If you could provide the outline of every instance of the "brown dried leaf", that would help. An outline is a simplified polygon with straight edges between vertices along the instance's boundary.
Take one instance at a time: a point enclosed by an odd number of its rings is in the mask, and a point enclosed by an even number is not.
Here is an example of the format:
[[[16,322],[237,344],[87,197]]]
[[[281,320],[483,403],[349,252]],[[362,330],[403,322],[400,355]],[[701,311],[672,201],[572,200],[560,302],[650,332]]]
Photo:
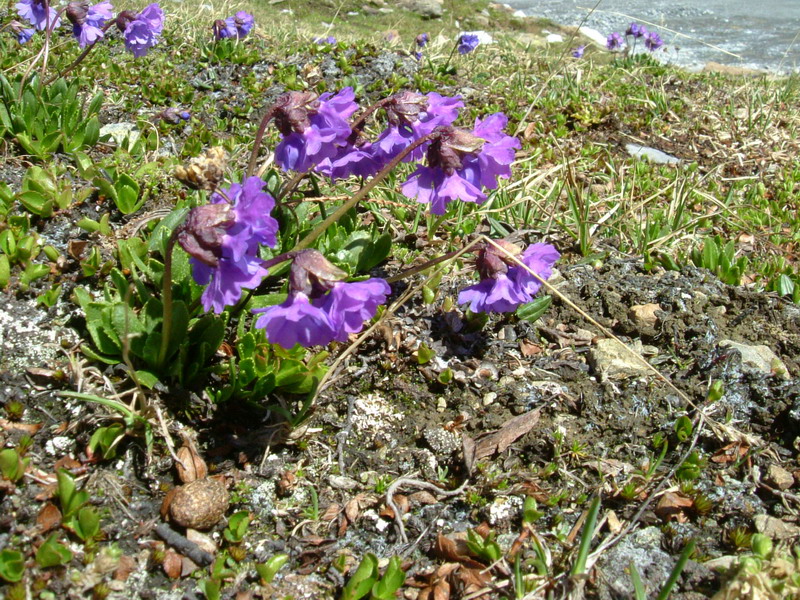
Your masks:
[[[466,544],[463,540],[453,540],[439,533],[433,547],[433,551],[436,556],[452,563],[459,563],[470,568],[476,568],[481,569],[486,567],[482,564],[470,557]]]
[[[36,520],[37,525],[40,529],[40,532],[44,534],[59,526],[62,519],[61,511],[53,504],[48,502],[41,509]]]
[[[491,580],[491,575],[483,569],[462,568],[456,572],[455,576],[461,583],[463,587],[462,596],[474,593],[486,587]]]
[[[113,580],[125,582],[130,575],[136,568],[136,560],[132,557],[128,555],[122,555],[120,558],[119,563],[113,575]]]
[[[0,428],[1,428],[9,432],[18,432],[32,436],[36,434],[43,425],[42,423],[22,423],[10,421],[0,417]]]
[[[527,340],[522,339],[519,344],[521,353],[525,357],[529,357],[537,355],[543,352],[542,346],[533,343]]]
[[[175,487],[168,491],[162,502],[160,509],[160,512],[162,519],[167,520],[169,513],[169,509],[173,499],[179,488]]]
[[[181,555],[171,549],[168,549],[165,554],[164,560],[162,566],[165,573],[170,579],[177,579],[181,576],[182,566],[182,559]]]
[[[186,538],[197,545],[202,550],[210,554],[215,555],[217,551],[217,544],[210,536],[194,529],[188,528],[186,532]]]
[[[465,433],[462,433],[462,449],[465,467],[468,474],[472,474],[473,467],[476,460],[476,443],[472,438]]]
[[[717,464],[727,464],[741,459],[746,455],[750,448],[748,445],[740,442],[733,442],[726,445],[715,453],[710,459],[713,462]]]
[[[536,409],[513,418],[506,422],[501,429],[485,435],[478,439],[475,450],[475,460],[479,460],[493,455],[505,451],[515,440],[529,432],[538,422],[540,415],[540,409]]]
[[[338,504],[332,502],[325,510],[319,519],[324,522],[329,522],[335,520],[342,511],[342,507]]]
[[[206,463],[199,455],[192,445],[184,445],[177,452],[177,456],[179,460],[176,464],[177,473],[182,483],[190,483],[198,479],[203,479],[208,475],[208,471]]]
[[[405,495],[399,494],[394,494],[393,499],[395,504],[402,514],[408,513],[410,509],[410,504],[408,499]],[[395,518],[394,510],[387,504],[380,512],[379,516],[391,519]]]
[[[682,523],[687,521],[686,512],[693,507],[693,500],[679,493],[673,492],[666,492],[660,499],[654,511],[656,515],[664,521],[668,521],[674,519]]]
[[[82,469],[83,465],[77,460],[70,456],[64,456],[55,462],[53,469],[53,473],[57,473],[59,469],[64,469],[68,470],[74,474],[76,470]]]
[[[437,504],[438,502],[437,498],[431,493],[425,490],[421,490],[410,495],[409,500],[412,504],[419,505],[430,505]]]

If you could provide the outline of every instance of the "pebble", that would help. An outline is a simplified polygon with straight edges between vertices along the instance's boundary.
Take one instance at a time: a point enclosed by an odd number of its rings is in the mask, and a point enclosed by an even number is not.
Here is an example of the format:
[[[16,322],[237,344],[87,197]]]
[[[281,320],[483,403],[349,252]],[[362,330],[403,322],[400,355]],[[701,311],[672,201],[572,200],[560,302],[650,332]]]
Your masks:
[[[629,154],[634,157],[643,158],[657,164],[678,164],[681,162],[678,158],[663,152],[657,149],[632,143],[628,143],[625,147]]]
[[[594,369],[600,373],[603,379],[620,380],[644,375],[651,372],[641,361],[636,359],[631,352],[626,351],[615,339],[599,339],[590,352],[589,359]],[[636,340],[631,346],[634,351],[641,354],[643,349],[640,341]]]
[[[497,397],[497,393],[493,392],[489,392],[483,396],[482,400],[483,406],[487,407],[491,405],[495,401]]]
[[[638,328],[654,328],[658,321],[658,318],[655,313],[661,309],[660,304],[650,303],[648,304],[631,306],[628,313],[629,317]]]
[[[210,478],[196,480],[192,482],[178,487],[169,507],[170,515],[175,523],[184,527],[202,530],[211,528],[221,520],[229,506],[229,494],[224,484],[217,479]]]
[[[726,339],[719,342],[720,347],[737,349],[742,357],[742,367],[745,371],[756,374],[769,375],[776,375],[785,379],[790,378],[785,364],[767,345],[750,345]]]
[[[771,538],[776,541],[780,541],[793,538],[800,536],[800,527],[783,521],[783,520],[764,514],[759,514],[754,517],[754,523],[757,531]]]
[[[781,490],[789,489],[794,483],[794,477],[789,471],[777,465],[770,465],[766,474],[765,479],[768,484]]]

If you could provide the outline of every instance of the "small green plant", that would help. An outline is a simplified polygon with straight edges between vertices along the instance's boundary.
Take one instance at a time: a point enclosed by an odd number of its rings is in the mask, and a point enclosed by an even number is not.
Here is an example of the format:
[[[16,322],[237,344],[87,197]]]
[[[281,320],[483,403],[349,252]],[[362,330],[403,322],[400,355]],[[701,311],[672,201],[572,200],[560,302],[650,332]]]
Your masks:
[[[22,458],[17,449],[5,449],[0,452],[0,473],[2,473],[3,478],[12,482],[17,482],[23,477],[30,460],[29,458]]]
[[[35,555],[36,562],[40,567],[45,568],[64,565],[72,559],[72,552],[65,546],[57,541],[58,533],[52,533],[38,549]]]
[[[317,492],[313,486],[308,486],[309,496],[309,504],[302,511],[303,518],[315,522],[319,520],[320,516],[319,505],[319,501]]]
[[[16,550],[5,548],[0,553],[0,578],[10,583],[20,582],[25,570],[25,562],[23,553]]]
[[[223,533],[225,540],[233,544],[238,544],[243,540],[252,517],[249,511],[243,510],[235,513],[229,517],[227,526]]]
[[[289,558],[288,554],[277,554],[268,559],[266,563],[256,565],[255,568],[261,580],[263,585],[270,584],[280,569],[288,562]]]
[[[677,439],[681,442],[685,442],[691,437],[693,429],[692,421],[689,417],[684,415],[676,420],[674,428]]]
[[[61,507],[62,517],[62,522],[71,526],[73,518],[77,516],[78,512],[89,500],[89,495],[87,491],[77,489],[74,479],[66,469],[59,469],[57,473],[57,484],[56,495],[58,496]]]
[[[495,540],[495,532],[490,531],[485,538],[476,531],[472,529],[467,531],[467,537],[466,544],[471,553],[477,557],[489,563],[494,563],[502,558],[502,550]]]
[[[357,600],[369,596],[370,600],[394,600],[397,592],[402,586],[405,581],[405,574],[401,567],[401,561],[399,557],[392,557],[382,577],[380,576],[378,568],[378,559],[374,554],[368,553],[364,557],[356,570],[351,576],[343,588],[340,600]]]
[[[94,453],[99,452],[100,456],[105,460],[114,459],[117,455],[117,449],[120,442],[125,436],[125,426],[119,422],[111,425],[98,428],[91,437],[88,444],[88,448]]]
[[[694,249],[691,253],[691,259],[695,266],[707,269],[716,275],[725,283],[731,285],[740,285],[742,278],[749,266],[749,259],[745,256],[735,257],[735,246],[733,241],[724,243],[720,236],[715,236],[704,241],[702,249]]]
[[[96,511],[90,506],[84,506],[77,512],[77,517],[72,520],[69,526],[74,532],[84,543],[87,547],[91,548],[102,536],[102,531],[100,527],[100,518]]]
[[[544,516],[544,512],[538,510],[538,504],[535,498],[531,496],[527,496],[524,501],[523,506],[523,522],[531,524],[536,522]]]
[[[676,471],[676,478],[682,482],[689,482],[694,481],[699,478],[706,464],[706,460],[695,450],[689,455]]]

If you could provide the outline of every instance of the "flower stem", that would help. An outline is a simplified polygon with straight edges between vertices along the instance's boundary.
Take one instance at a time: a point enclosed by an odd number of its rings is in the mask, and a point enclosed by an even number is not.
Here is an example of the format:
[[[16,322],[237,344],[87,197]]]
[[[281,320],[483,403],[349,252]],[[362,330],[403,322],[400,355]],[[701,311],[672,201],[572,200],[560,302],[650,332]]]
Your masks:
[[[275,115],[276,110],[274,104],[266,113],[262,119],[258,130],[254,139],[252,152],[246,172],[247,178],[253,175],[255,171],[258,158],[259,152],[267,126]]]
[[[50,77],[45,83],[45,85],[49,85],[59,78],[64,76],[76,68],[88,55],[97,44],[99,40],[96,40],[95,42],[86,46],[82,51],[74,60],[74,61],[60,72]],[[103,25],[102,32],[104,33],[115,23],[115,19],[110,19]]]
[[[172,287],[172,257],[174,246],[177,240],[179,228],[176,228],[171,235],[166,246],[164,260],[164,268],[162,278],[162,305],[163,309],[162,326],[162,339],[157,364],[160,369],[164,367],[167,357],[170,341],[172,325],[173,310]]]
[[[422,264],[405,270],[393,276],[386,278],[387,283],[391,284],[426,270],[438,264],[446,261],[464,252],[464,249],[461,249],[452,251],[433,259],[429,260]]]
[[[300,250],[308,247],[332,224],[336,222],[354,206],[365,197],[407,156],[414,150],[425,143],[438,138],[442,133],[435,131],[417,140],[405,148],[394,158],[377,174],[371,179],[356,193],[333,213],[316,226],[312,231],[296,244],[293,250]]]

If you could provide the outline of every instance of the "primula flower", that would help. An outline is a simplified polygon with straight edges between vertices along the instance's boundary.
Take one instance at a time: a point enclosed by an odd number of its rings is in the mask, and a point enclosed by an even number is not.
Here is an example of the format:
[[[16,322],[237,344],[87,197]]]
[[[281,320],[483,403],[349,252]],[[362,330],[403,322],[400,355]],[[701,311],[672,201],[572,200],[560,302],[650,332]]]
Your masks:
[[[27,43],[34,35],[36,30],[32,28],[26,28],[23,24],[16,20],[12,20],[9,24],[9,26],[13,33],[16,34],[18,43],[23,44]]]
[[[243,288],[255,288],[267,273],[258,254],[260,244],[275,247],[278,222],[269,215],[275,204],[274,199],[262,189],[266,183],[257,177],[250,177],[242,184],[235,184],[212,195],[209,204],[192,209],[178,236],[178,242],[191,257],[194,280],[201,285],[209,284],[200,297],[204,308],[218,313],[239,301]]]
[[[478,36],[474,34],[462,34],[459,39],[458,46],[458,52],[463,55],[469,53],[473,51],[477,48],[480,43],[480,40]]]
[[[499,177],[510,178],[510,165],[514,158],[514,150],[520,148],[520,141],[503,133],[508,118],[501,113],[496,113],[483,120],[478,119],[472,132],[448,126],[437,128],[441,135],[431,143],[427,151],[427,166],[420,165],[401,186],[402,193],[410,198],[416,198],[418,202],[431,204],[431,214],[444,215],[448,203],[456,199],[481,204],[486,198],[482,188],[496,189]]]
[[[213,26],[214,33],[217,40],[225,38],[235,38],[240,39],[245,37],[252,29],[254,25],[254,17],[250,14],[244,11],[238,11],[235,15],[224,20],[216,20]]]
[[[346,341],[349,334],[361,331],[366,321],[374,316],[378,305],[384,303],[390,291],[389,285],[382,279],[374,278],[359,282],[349,283],[342,281],[346,274],[326,260],[322,254],[315,250],[303,250],[295,254],[289,276],[289,293],[286,301],[279,305],[253,310],[260,315],[255,326],[265,329],[268,341],[288,349],[298,344],[302,346],[326,345],[334,340]]]
[[[350,86],[333,95],[328,92],[319,96],[311,92],[289,92],[279,97],[273,110],[276,124],[282,136],[282,140],[275,149],[275,160],[283,169],[304,172],[309,170],[326,159],[332,159],[338,155],[339,148],[347,145],[352,132],[348,119],[358,108],[354,100],[355,93]]]
[[[70,2],[66,10],[66,15],[73,26],[73,34],[79,42],[81,48],[94,44],[98,40],[104,38],[104,33],[102,29],[106,22],[112,18],[113,5],[109,2],[101,2],[93,6],[89,7],[88,2]]]
[[[607,38],[606,45],[609,50],[613,51],[621,49],[624,45],[624,41],[622,35],[616,32],[610,34]]]
[[[648,31],[645,26],[634,22],[631,22],[626,32],[626,36],[632,36],[635,38],[640,38],[644,36]]]
[[[42,31],[49,27],[53,29],[57,28],[60,24],[60,17],[57,16],[57,12],[50,3],[49,10],[45,0],[22,0],[15,5],[19,16],[31,23],[36,30]]]
[[[117,26],[123,33],[126,48],[136,57],[144,56],[150,48],[157,43],[163,29],[164,13],[156,2],[149,5],[138,14],[128,11],[124,11],[118,15],[116,22]]]
[[[471,312],[512,312],[520,305],[530,302],[541,287],[541,282],[522,267],[518,265],[493,245],[487,245],[479,250],[476,257],[476,266],[481,278],[480,282],[461,291],[458,297],[459,304],[470,304]],[[522,254],[518,246],[501,240],[496,243],[505,249],[545,280],[552,276],[552,266],[561,256],[551,244],[531,244]]]
[[[586,46],[582,45],[575,48],[572,52],[572,56],[577,59],[582,58],[584,54]]]
[[[422,33],[417,35],[415,41],[417,48],[423,48],[428,44],[429,40],[429,33]]]
[[[644,36],[644,43],[647,49],[652,52],[658,49],[664,45],[664,42],[661,38],[658,33],[654,32],[647,32]]]
[[[331,35],[327,37],[315,37],[312,41],[317,44],[321,45],[328,44],[332,45],[337,43],[337,39]]]

